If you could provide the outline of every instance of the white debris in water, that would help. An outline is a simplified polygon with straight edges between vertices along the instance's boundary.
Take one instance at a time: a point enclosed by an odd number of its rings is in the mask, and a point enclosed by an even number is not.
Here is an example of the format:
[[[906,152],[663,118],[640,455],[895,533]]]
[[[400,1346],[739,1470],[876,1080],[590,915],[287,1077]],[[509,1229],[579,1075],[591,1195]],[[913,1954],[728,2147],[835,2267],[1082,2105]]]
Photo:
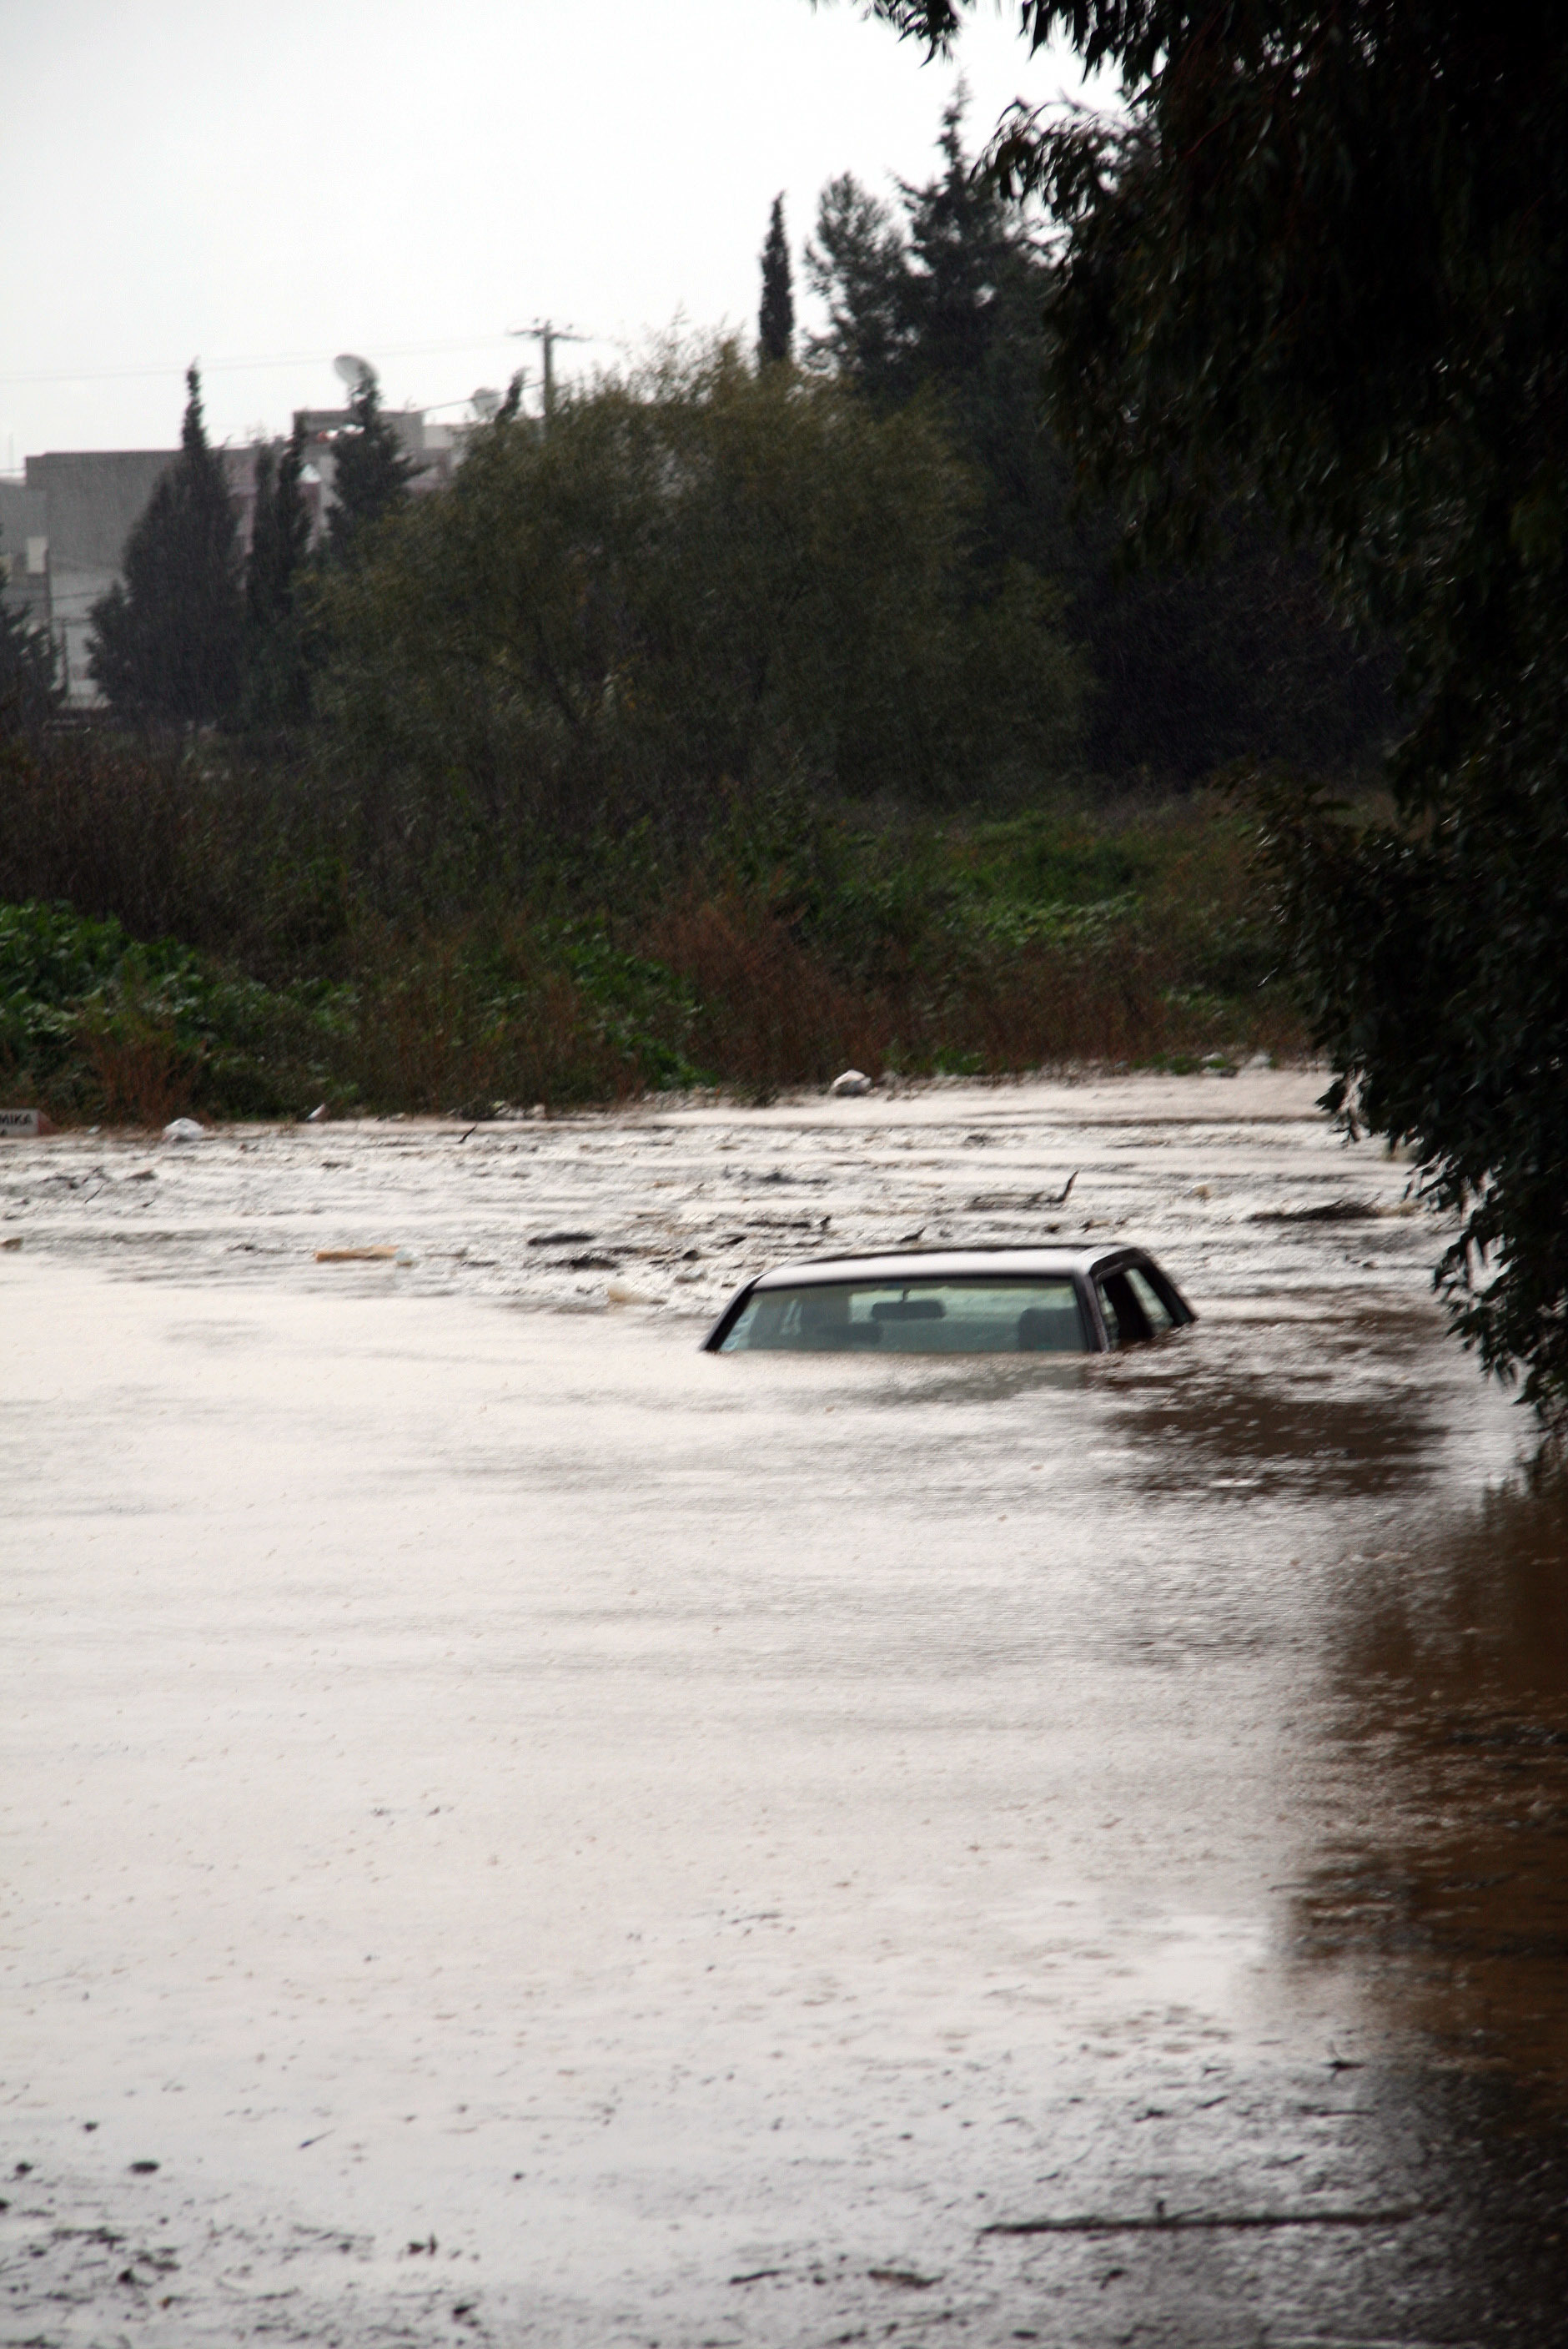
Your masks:
[[[206,1138],[206,1130],[196,1121],[188,1117],[180,1117],[168,1123],[162,1131],[161,1138],[166,1143],[181,1144],[201,1142]]]
[[[27,1233],[28,1247],[165,1279],[236,1284],[315,1278],[318,1250],[397,1241],[399,1288],[417,1293],[464,1291],[512,1304],[582,1310],[607,1276],[695,1323],[714,1314],[742,1279],[789,1257],[924,1243],[1030,1244],[1103,1234],[1150,1246],[1198,1305],[1256,1289],[1259,1234],[1268,1231],[1269,1285],[1313,1299],[1350,1287],[1392,1288],[1425,1300],[1439,1237],[1423,1214],[1378,1216],[1375,1269],[1344,1255],[1336,1226],[1300,1216],[1346,1192],[1389,1211],[1405,1198],[1410,1170],[1368,1141],[1348,1147],[1315,1104],[1321,1071],[1248,1070],[1222,1088],[1172,1075],[1086,1077],[1074,1081],[879,1086],[860,1101],[801,1093],[757,1109],[705,1097],[658,1097],[614,1112],[562,1111],[546,1121],[484,1122],[464,1133],[433,1119],[334,1120],[331,1135],[295,1124],[209,1128],[200,1150],[169,1149],[182,1165],[171,1192],[138,1180],[146,1137],[75,1132],[0,1149],[0,1230]],[[1263,1210],[1288,1219],[1253,1226]]]
[[[832,1081],[828,1090],[830,1095],[836,1097],[857,1097],[868,1094],[872,1089],[872,1080],[862,1071],[852,1068],[842,1072]]]

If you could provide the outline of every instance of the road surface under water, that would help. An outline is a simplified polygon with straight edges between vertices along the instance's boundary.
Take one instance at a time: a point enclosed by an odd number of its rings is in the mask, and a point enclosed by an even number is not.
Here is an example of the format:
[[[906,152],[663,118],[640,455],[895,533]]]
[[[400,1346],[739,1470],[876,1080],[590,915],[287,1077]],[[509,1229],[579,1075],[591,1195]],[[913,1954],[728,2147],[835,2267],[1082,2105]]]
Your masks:
[[[88,1135],[6,1147],[0,1164],[5,1506],[0,2341],[42,2344],[489,2341],[584,2348],[851,2343],[1557,2343],[1568,2304],[1568,1648],[1562,1596],[1568,1512],[1526,1473],[1527,1425],[1444,1339],[1427,1279],[1441,1235],[1402,1200],[1408,1170],[1326,1130],[1308,1076],[994,1088],[463,1130],[399,1123],[219,1136],[183,1151]],[[1203,1317],[1157,1350],[1092,1362],[703,1356],[703,1319],[746,1268],[820,1244],[1036,1235],[1054,1224],[1148,1241]],[[317,1264],[315,1251],[381,1245],[404,1260]]]

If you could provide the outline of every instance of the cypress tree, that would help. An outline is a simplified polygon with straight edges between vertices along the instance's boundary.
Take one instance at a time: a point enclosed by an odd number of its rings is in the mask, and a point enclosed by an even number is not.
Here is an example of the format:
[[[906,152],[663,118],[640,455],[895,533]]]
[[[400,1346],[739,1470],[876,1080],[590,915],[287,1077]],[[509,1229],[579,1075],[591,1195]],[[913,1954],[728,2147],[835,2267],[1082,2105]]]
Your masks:
[[[784,221],[782,192],[773,202],[769,229],[761,255],[762,291],[759,314],[758,357],[764,364],[788,361],[791,357],[794,325],[791,266]]]
[[[329,537],[335,554],[347,557],[359,533],[400,508],[407,500],[409,480],[416,468],[402,451],[394,429],[381,409],[378,380],[372,371],[360,381],[350,399],[351,424],[337,435],[334,447],[334,503],[329,519]]]
[[[208,443],[204,429],[199,372],[191,367],[180,455],[155,490],[126,545],[124,574],[93,607],[88,668],[117,713],[140,720],[190,723],[223,719],[232,713],[239,694],[243,616],[236,550],[236,519],[222,458]]]
[[[245,717],[252,725],[285,724],[302,719],[308,712],[309,679],[296,597],[298,574],[308,550],[310,519],[301,484],[304,456],[304,427],[297,424],[279,458],[266,446],[257,451],[252,541],[245,584],[246,635]]]

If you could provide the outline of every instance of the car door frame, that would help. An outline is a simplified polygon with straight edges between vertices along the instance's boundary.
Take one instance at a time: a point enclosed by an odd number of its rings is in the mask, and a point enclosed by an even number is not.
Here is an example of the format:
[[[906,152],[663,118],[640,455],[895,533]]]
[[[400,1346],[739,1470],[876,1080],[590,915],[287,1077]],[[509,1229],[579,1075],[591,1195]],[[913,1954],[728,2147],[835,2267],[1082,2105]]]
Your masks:
[[[1131,1268],[1140,1272],[1172,1318],[1172,1330],[1154,1334],[1150,1340],[1136,1341],[1153,1343],[1196,1320],[1196,1313],[1166,1274],[1141,1249],[1120,1247],[1095,1258],[1085,1271],[1084,1283],[1090,1302],[1091,1326],[1099,1335],[1099,1351],[1125,1350],[1113,1340],[1100,1304],[1099,1283],[1104,1277]]]

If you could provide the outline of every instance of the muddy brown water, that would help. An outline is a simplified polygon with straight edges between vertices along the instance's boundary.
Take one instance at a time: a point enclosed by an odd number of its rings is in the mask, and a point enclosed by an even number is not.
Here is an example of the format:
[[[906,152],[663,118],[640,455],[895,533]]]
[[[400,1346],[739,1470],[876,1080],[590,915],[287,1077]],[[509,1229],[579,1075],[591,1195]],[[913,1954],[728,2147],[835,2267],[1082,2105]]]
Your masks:
[[[96,1135],[3,1147],[0,1175],[4,1493],[0,2340],[43,2344],[297,2342],[757,2344],[864,2341],[1246,2344],[1560,2342],[1568,2327],[1568,1671],[1562,1490],[1530,1475],[1526,1424],[1444,1340],[1426,1278],[1439,1236],[1403,1201],[1406,1169],[1325,1129],[1306,1076],[982,1089],[463,1130],[407,1124],[223,1135],[185,1151]],[[1075,1168],[1069,1226],[1147,1240],[1200,1308],[1198,1327],[1142,1355],[1084,1364],[703,1357],[696,1338],[740,1272],[801,1247],[1037,1233]],[[405,1259],[317,1265],[315,1251],[376,1247]]]

